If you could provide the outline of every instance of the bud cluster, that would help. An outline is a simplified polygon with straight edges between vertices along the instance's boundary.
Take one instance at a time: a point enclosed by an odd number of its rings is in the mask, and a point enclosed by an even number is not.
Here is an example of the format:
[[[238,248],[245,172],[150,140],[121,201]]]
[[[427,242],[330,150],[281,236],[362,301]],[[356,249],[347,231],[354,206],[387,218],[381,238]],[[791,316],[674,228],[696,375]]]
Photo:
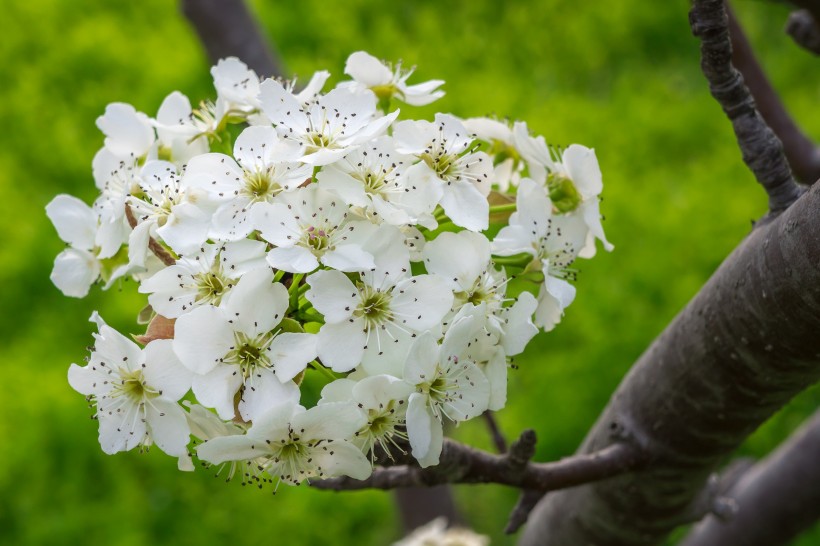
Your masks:
[[[68,247],[56,258],[51,279],[64,294],[82,298],[97,281],[107,287],[126,277],[136,280],[149,305],[141,314],[148,331],[132,341],[93,314],[98,329],[87,365],[69,367],[68,382],[94,405],[102,450],[111,453],[153,445],[180,460],[180,468],[193,469],[192,457],[239,474],[247,481],[298,484],[307,479],[345,475],[362,480],[370,474],[375,460],[409,450],[422,467],[439,463],[445,423],[463,422],[506,405],[509,359],[522,352],[538,330],[552,330],[574,298],[575,258],[594,256],[597,238],[608,251],[599,213],[601,174],[594,151],[578,144],[560,150],[531,135],[525,123],[437,114],[433,121],[403,119],[391,104],[425,105],[443,96],[440,80],[407,86],[411,71],[391,67],[362,51],[349,56],[344,72],[352,78],[324,93],[328,72],[318,72],[299,93],[292,82],[260,78],[235,57],[220,61],[212,70],[217,98],[194,109],[181,92],[168,95],[154,119],[126,104],[111,104],[97,121],[106,141],[92,163],[99,196],[91,206],[69,195],[58,195],[45,210]]]

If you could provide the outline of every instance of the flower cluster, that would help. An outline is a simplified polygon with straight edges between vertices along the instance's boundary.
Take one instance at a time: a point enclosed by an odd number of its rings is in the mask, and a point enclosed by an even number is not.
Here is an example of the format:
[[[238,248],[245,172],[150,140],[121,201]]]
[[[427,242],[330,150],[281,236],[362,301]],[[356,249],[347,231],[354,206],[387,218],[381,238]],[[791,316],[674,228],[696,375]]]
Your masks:
[[[179,91],[167,96],[154,119],[126,104],[111,104],[97,121],[106,141],[92,163],[99,196],[91,207],[70,195],[58,195],[45,210],[68,247],[56,257],[51,279],[64,294],[82,298],[97,281],[107,286],[125,277],[136,279],[149,305],[140,315],[148,325],[146,334],[129,339],[94,315],[98,330],[87,366],[71,365],[69,383],[94,405],[101,445],[106,454],[152,445],[177,458],[182,469],[191,469],[193,456],[245,481],[297,484],[307,479],[344,475],[364,479],[376,461],[409,449],[422,467],[439,463],[445,423],[459,423],[506,405],[509,358],[522,352],[539,329],[552,330],[574,298],[575,258],[593,256],[597,239],[609,250],[600,221],[601,174],[594,151],[578,144],[560,150],[531,135],[526,124],[439,114],[432,121],[400,119],[394,101],[423,106],[443,96],[440,80],[407,86],[411,71],[391,67],[362,51],[349,56],[344,72],[353,78],[324,93],[327,72],[318,72],[299,93],[292,82],[260,78],[235,57],[220,61],[212,70],[217,99],[194,108]]]

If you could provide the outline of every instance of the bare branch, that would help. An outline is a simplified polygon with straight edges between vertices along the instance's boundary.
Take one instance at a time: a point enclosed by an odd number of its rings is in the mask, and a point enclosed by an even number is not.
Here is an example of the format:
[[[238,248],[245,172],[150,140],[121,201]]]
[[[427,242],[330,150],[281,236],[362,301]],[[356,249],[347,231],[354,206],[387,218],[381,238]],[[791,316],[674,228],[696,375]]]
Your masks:
[[[242,60],[261,77],[284,76],[283,65],[265,38],[243,0],[181,0],[182,11],[196,31],[211,63],[215,64],[219,59],[234,56]]]
[[[738,508],[733,517],[726,522],[711,517],[698,524],[680,546],[715,546],[729,544],[749,546],[772,546],[788,544],[800,533],[820,518],[820,415],[818,411],[814,416],[772,454],[746,472],[728,493]]]
[[[518,531],[526,522],[531,512],[545,494],[540,490],[526,489],[522,491],[516,504],[508,519],[508,522],[504,530],[505,534],[512,534]]]
[[[492,438],[495,447],[498,453],[505,453],[507,450],[507,444],[493,413],[491,410],[487,410],[482,414]]]
[[[814,18],[808,10],[803,9],[794,11],[790,14],[786,24],[785,31],[794,41],[798,45],[815,55],[820,55],[820,30]]]
[[[149,248],[160,260],[164,265],[169,266],[173,265],[177,262],[172,255],[159,243],[152,237],[149,237]],[[125,213],[128,223],[133,230],[138,224],[137,220],[134,215],[130,205],[126,204],[125,207]]]
[[[820,0],[790,0],[790,3],[809,12],[816,21],[820,21]]]
[[[625,377],[578,452],[595,453],[612,442],[611,423],[617,419],[642,439],[649,461],[641,468],[610,480],[548,494],[533,511],[521,542],[525,546],[560,546],[580,544],[616,544],[620,546],[651,546],[664,543],[671,530],[692,514],[709,476],[743,440],[795,395],[820,379],[820,250],[820,185],[815,185],[792,206],[765,226],[755,229],[724,262],[698,294],[651,345]]]
[[[702,70],[709,84],[710,91],[731,121],[744,161],[768,194],[770,213],[767,217],[767,221],[789,207],[801,194],[792,174],[784,153],[782,144],[757,111],[754,99],[743,82],[743,78],[733,66],[727,16],[723,0],[698,0],[690,13],[690,23],[693,33],[701,39]]]
[[[535,434],[528,430],[511,448],[506,455],[495,455],[449,440],[445,441],[439,465],[426,468],[406,465],[376,469],[368,479],[359,481],[348,477],[335,478],[311,482],[312,487],[331,490],[392,489],[414,486],[430,486],[451,483],[467,484],[494,483],[522,488],[550,491],[601,480],[633,470],[644,462],[640,448],[630,443],[615,443],[598,452],[574,456],[550,463],[530,463],[529,458],[533,452]]]
[[[798,180],[806,184],[813,184],[820,176],[820,152],[812,140],[807,137],[790,116],[757,60],[753,50],[735,15],[728,4],[726,5],[731,41],[732,63],[742,75],[746,85],[753,96],[759,113],[781,141],[787,160]]]

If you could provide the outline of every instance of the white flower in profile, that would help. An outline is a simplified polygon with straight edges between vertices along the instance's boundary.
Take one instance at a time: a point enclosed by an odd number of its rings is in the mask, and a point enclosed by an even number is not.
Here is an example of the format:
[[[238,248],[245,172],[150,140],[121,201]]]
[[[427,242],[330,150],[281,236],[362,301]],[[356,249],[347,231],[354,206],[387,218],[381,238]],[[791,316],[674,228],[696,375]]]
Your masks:
[[[566,280],[575,280],[576,272],[570,267],[583,247],[588,229],[582,218],[576,215],[553,215],[552,206],[544,188],[530,179],[522,179],[517,196],[517,210],[510,218],[510,224],[501,229],[493,242],[493,253],[502,256],[509,256],[521,253],[531,254],[542,273],[545,277],[538,296],[539,305],[536,311],[536,324],[549,331],[559,322],[565,308],[571,304],[575,296],[575,287]]]
[[[479,368],[464,356],[480,325],[470,316],[453,323],[440,346],[429,332],[420,335],[412,345],[405,364],[404,380],[416,390],[409,396],[406,423],[413,455],[422,467],[438,464],[443,442],[443,424],[445,419],[454,422],[465,421],[481,414],[488,408],[490,393],[490,384]]]
[[[363,249],[363,244],[379,228],[368,221],[352,221],[348,219],[348,205],[338,196],[311,184],[307,187],[283,194],[275,203],[261,203],[253,208],[251,217],[254,228],[259,230],[261,237],[276,246],[268,253],[267,260],[272,267],[294,273],[307,273],[313,271],[321,264],[342,271],[358,271],[375,267],[375,262],[372,254]]]
[[[147,154],[154,144],[156,137],[150,118],[145,114],[137,111],[132,105],[124,103],[112,103],[107,106],[104,114],[97,118],[96,125],[106,136],[104,144],[106,149],[119,158],[141,158]]]
[[[195,373],[192,387],[197,400],[204,405],[215,409],[221,418],[228,419],[235,417],[234,399],[239,392],[238,414],[245,420],[253,420],[273,406],[298,400],[299,390],[293,380],[316,355],[315,334],[285,332],[280,324],[288,308],[288,292],[281,283],[273,283],[273,272],[268,268],[258,268],[245,273],[219,307],[201,306],[181,316],[176,320],[173,348],[183,365]]]
[[[195,117],[188,97],[178,91],[174,91],[164,99],[152,124],[156,128],[157,138],[155,155],[157,159],[172,161],[179,169],[193,157],[209,152],[209,144],[206,133],[206,128],[201,123],[199,119]]]
[[[219,60],[215,66],[211,68],[214,86],[217,92],[217,110],[224,115],[247,114],[259,107],[258,97],[260,89],[260,79],[257,74],[244,63],[236,57],[230,57]]]
[[[143,349],[99,320],[99,333],[95,334],[95,345],[88,364],[83,368],[73,363],[68,372],[69,383],[77,391],[88,396],[97,406],[96,418],[99,422],[99,440],[104,452],[110,454],[131,449],[139,445],[150,445],[154,442],[165,453],[175,456],[184,456],[189,439],[189,429],[184,412],[177,402],[191,388],[191,374],[174,355],[170,340],[154,340]]]
[[[438,89],[445,82],[441,80],[433,80],[408,86],[406,82],[414,71],[414,68],[403,70],[400,62],[393,67],[362,50],[351,54],[346,61],[344,72],[353,78],[351,87],[371,90],[380,101],[388,101],[394,97],[401,101],[414,106],[421,106],[429,104],[445,95],[444,91]]]
[[[491,539],[487,536],[478,534],[468,529],[459,527],[448,527],[446,518],[439,517],[416,529],[406,537],[391,546],[489,546]]]
[[[530,137],[526,123],[517,122],[513,128],[514,139],[522,154],[528,162],[531,174],[536,181],[544,184],[555,211],[560,214],[578,214],[583,218],[590,232],[581,255],[588,258],[595,255],[595,239],[600,240],[608,252],[615,248],[607,241],[602,227],[599,207],[600,195],[603,189],[602,174],[594,150],[574,143],[561,151],[549,149],[542,137]]]
[[[382,275],[376,280],[370,275],[362,276],[355,284],[344,274],[338,271],[329,270],[315,272],[307,279],[310,287],[305,296],[326,319],[318,334],[318,354],[323,363],[338,372],[346,372],[362,364],[369,374],[383,374],[400,375],[412,338],[427,330],[440,331],[442,319],[450,309],[453,295],[443,280],[435,275],[399,276]]]
[[[148,300],[154,311],[167,318],[176,318],[198,306],[205,305],[218,306],[244,273],[252,269],[260,267],[268,268],[265,258],[266,251],[264,242],[246,239],[239,241],[217,245],[206,243],[196,252],[180,257],[175,264],[162,269],[143,281],[139,288],[139,292],[149,294]]]
[[[336,380],[323,387],[319,404],[338,403],[352,403],[366,416],[366,423],[355,433],[351,441],[361,449],[363,453],[370,454],[371,462],[376,458],[376,445],[381,453],[392,459],[394,451],[404,451],[397,441],[406,441],[405,418],[407,406],[407,398],[411,392],[410,386],[399,378],[383,374],[358,378],[355,373],[345,378]]]
[[[462,119],[464,126],[478,138],[489,145],[488,153],[493,159],[494,164],[493,175],[491,181],[493,186],[502,192],[506,192],[512,187],[516,187],[520,182],[525,163],[516,148],[513,132],[509,123],[485,117]]]
[[[214,438],[197,447],[197,454],[203,460],[215,464],[231,461],[252,460],[276,481],[296,485],[311,478],[326,478],[345,475],[360,480],[368,477],[372,471],[371,465],[359,448],[348,441],[365,423],[364,414],[351,404],[323,404],[307,410],[293,402],[276,406],[256,418],[245,436],[234,435]]]
[[[196,251],[206,241],[210,220],[209,210],[202,208],[204,195],[202,190],[185,185],[177,173],[176,167],[170,162],[156,160],[147,162],[141,170],[140,194],[129,196],[128,201],[137,224],[129,237],[129,263],[137,267],[143,266],[148,252],[149,237],[159,237],[178,254],[183,254]]]
[[[185,184],[208,194],[206,198],[215,208],[209,232],[210,238],[225,241],[235,241],[247,237],[253,229],[250,219],[251,209],[256,203],[271,202],[283,191],[291,191],[312,177],[311,166],[295,162],[301,153],[298,145],[280,138],[272,127],[253,126],[245,129],[237,138],[234,148],[235,160],[229,156],[217,153],[203,154],[192,159],[187,167],[184,178]]]
[[[56,229],[60,238],[70,246],[56,257],[50,279],[66,296],[83,297],[88,293],[90,287],[99,277],[102,269],[100,260],[111,257],[119,250],[122,240],[116,231],[100,229],[100,219],[96,211],[79,199],[70,195],[62,194],[55,197],[46,207],[46,213]]]
[[[449,218],[457,225],[473,231],[487,230],[489,218],[489,204],[486,198],[490,191],[490,177],[492,173],[492,162],[485,152],[469,152],[474,138],[458,119],[446,114],[436,114],[435,122],[406,120],[396,124],[393,134],[397,151],[416,156],[422,160],[405,172],[412,177],[413,184],[433,181],[441,193],[440,204]]]
[[[263,112],[275,126],[281,137],[294,141],[302,147],[302,156],[299,160],[314,166],[328,165],[343,157],[358,146],[384,133],[400,111],[376,118],[376,100],[372,93],[340,88],[334,89],[327,94],[319,96],[305,105],[296,97],[275,80],[267,80],[261,85],[260,98]]]
[[[434,229],[436,223],[431,215],[440,197],[440,191],[427,179],[411,178],[402,174],[417,158],[396,152],[391,137],[383,136],[353,151],[340,160],[322,169],[317,176],[319,187],[335,193],[365,216],[377,222],[381,221],[398,226],[421,224]]]

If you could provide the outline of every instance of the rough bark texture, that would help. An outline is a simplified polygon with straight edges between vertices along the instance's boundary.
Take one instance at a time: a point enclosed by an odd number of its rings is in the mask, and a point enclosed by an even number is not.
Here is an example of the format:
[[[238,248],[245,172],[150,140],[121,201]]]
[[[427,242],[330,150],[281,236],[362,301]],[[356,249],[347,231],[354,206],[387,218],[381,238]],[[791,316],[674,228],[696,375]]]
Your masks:
[[[580,454],[600,451],[612,442],[611,425],[616,422],[641,439],[652,458],[644,469],[603,482],[548,495],[534,510],[522,539],[522,545],[659,545],[673,528],[712,509],[710,496],[700,496],[709,475],[748,435],[790,399],[820,378],[820,235],[820,187],[815,186],[784,213],[753,233],[730,255],[704,287],[647,350],[625,378],[580,449]]]
[[[264,37],[243,0],[182,0],[181,5],[183,13],[195,29],[211,63],[215,64],[219,59],[234,56],[243,61],[261,77],[283,76],[284,72],[282,64]]]
[[[815,182],[820,176],[820,151],[798,126],[789,114],[758,62],[751,46],[737,19],[727,4],[727,9],[732,51],[732,63],[742,75],[745,83],[753,95],[758,111],[780,140],[789,164],[798,180],[807,184]]]
[[[744,161],[769,196],[769,220],[784,210],[799,197],[801,192],[793,178],[780,141],[758,112],[754,99],[744,82],[742,75],[732,65],[732,49],[729,34],[728,19],[723,0],[697,0],[690,14],[690,24],[693,32],[701,41],[701,68],[709,84],[710,92],[721,106],[732,124]]]
[[[799,534],[820,518],[820,411],[812,419],[801,427],[792,437],[769,456],[746,472],[727,494],[736,502],[737,512],[730,520],[724,522],[708,516],[679,546],[775,546],[788,544]]]

